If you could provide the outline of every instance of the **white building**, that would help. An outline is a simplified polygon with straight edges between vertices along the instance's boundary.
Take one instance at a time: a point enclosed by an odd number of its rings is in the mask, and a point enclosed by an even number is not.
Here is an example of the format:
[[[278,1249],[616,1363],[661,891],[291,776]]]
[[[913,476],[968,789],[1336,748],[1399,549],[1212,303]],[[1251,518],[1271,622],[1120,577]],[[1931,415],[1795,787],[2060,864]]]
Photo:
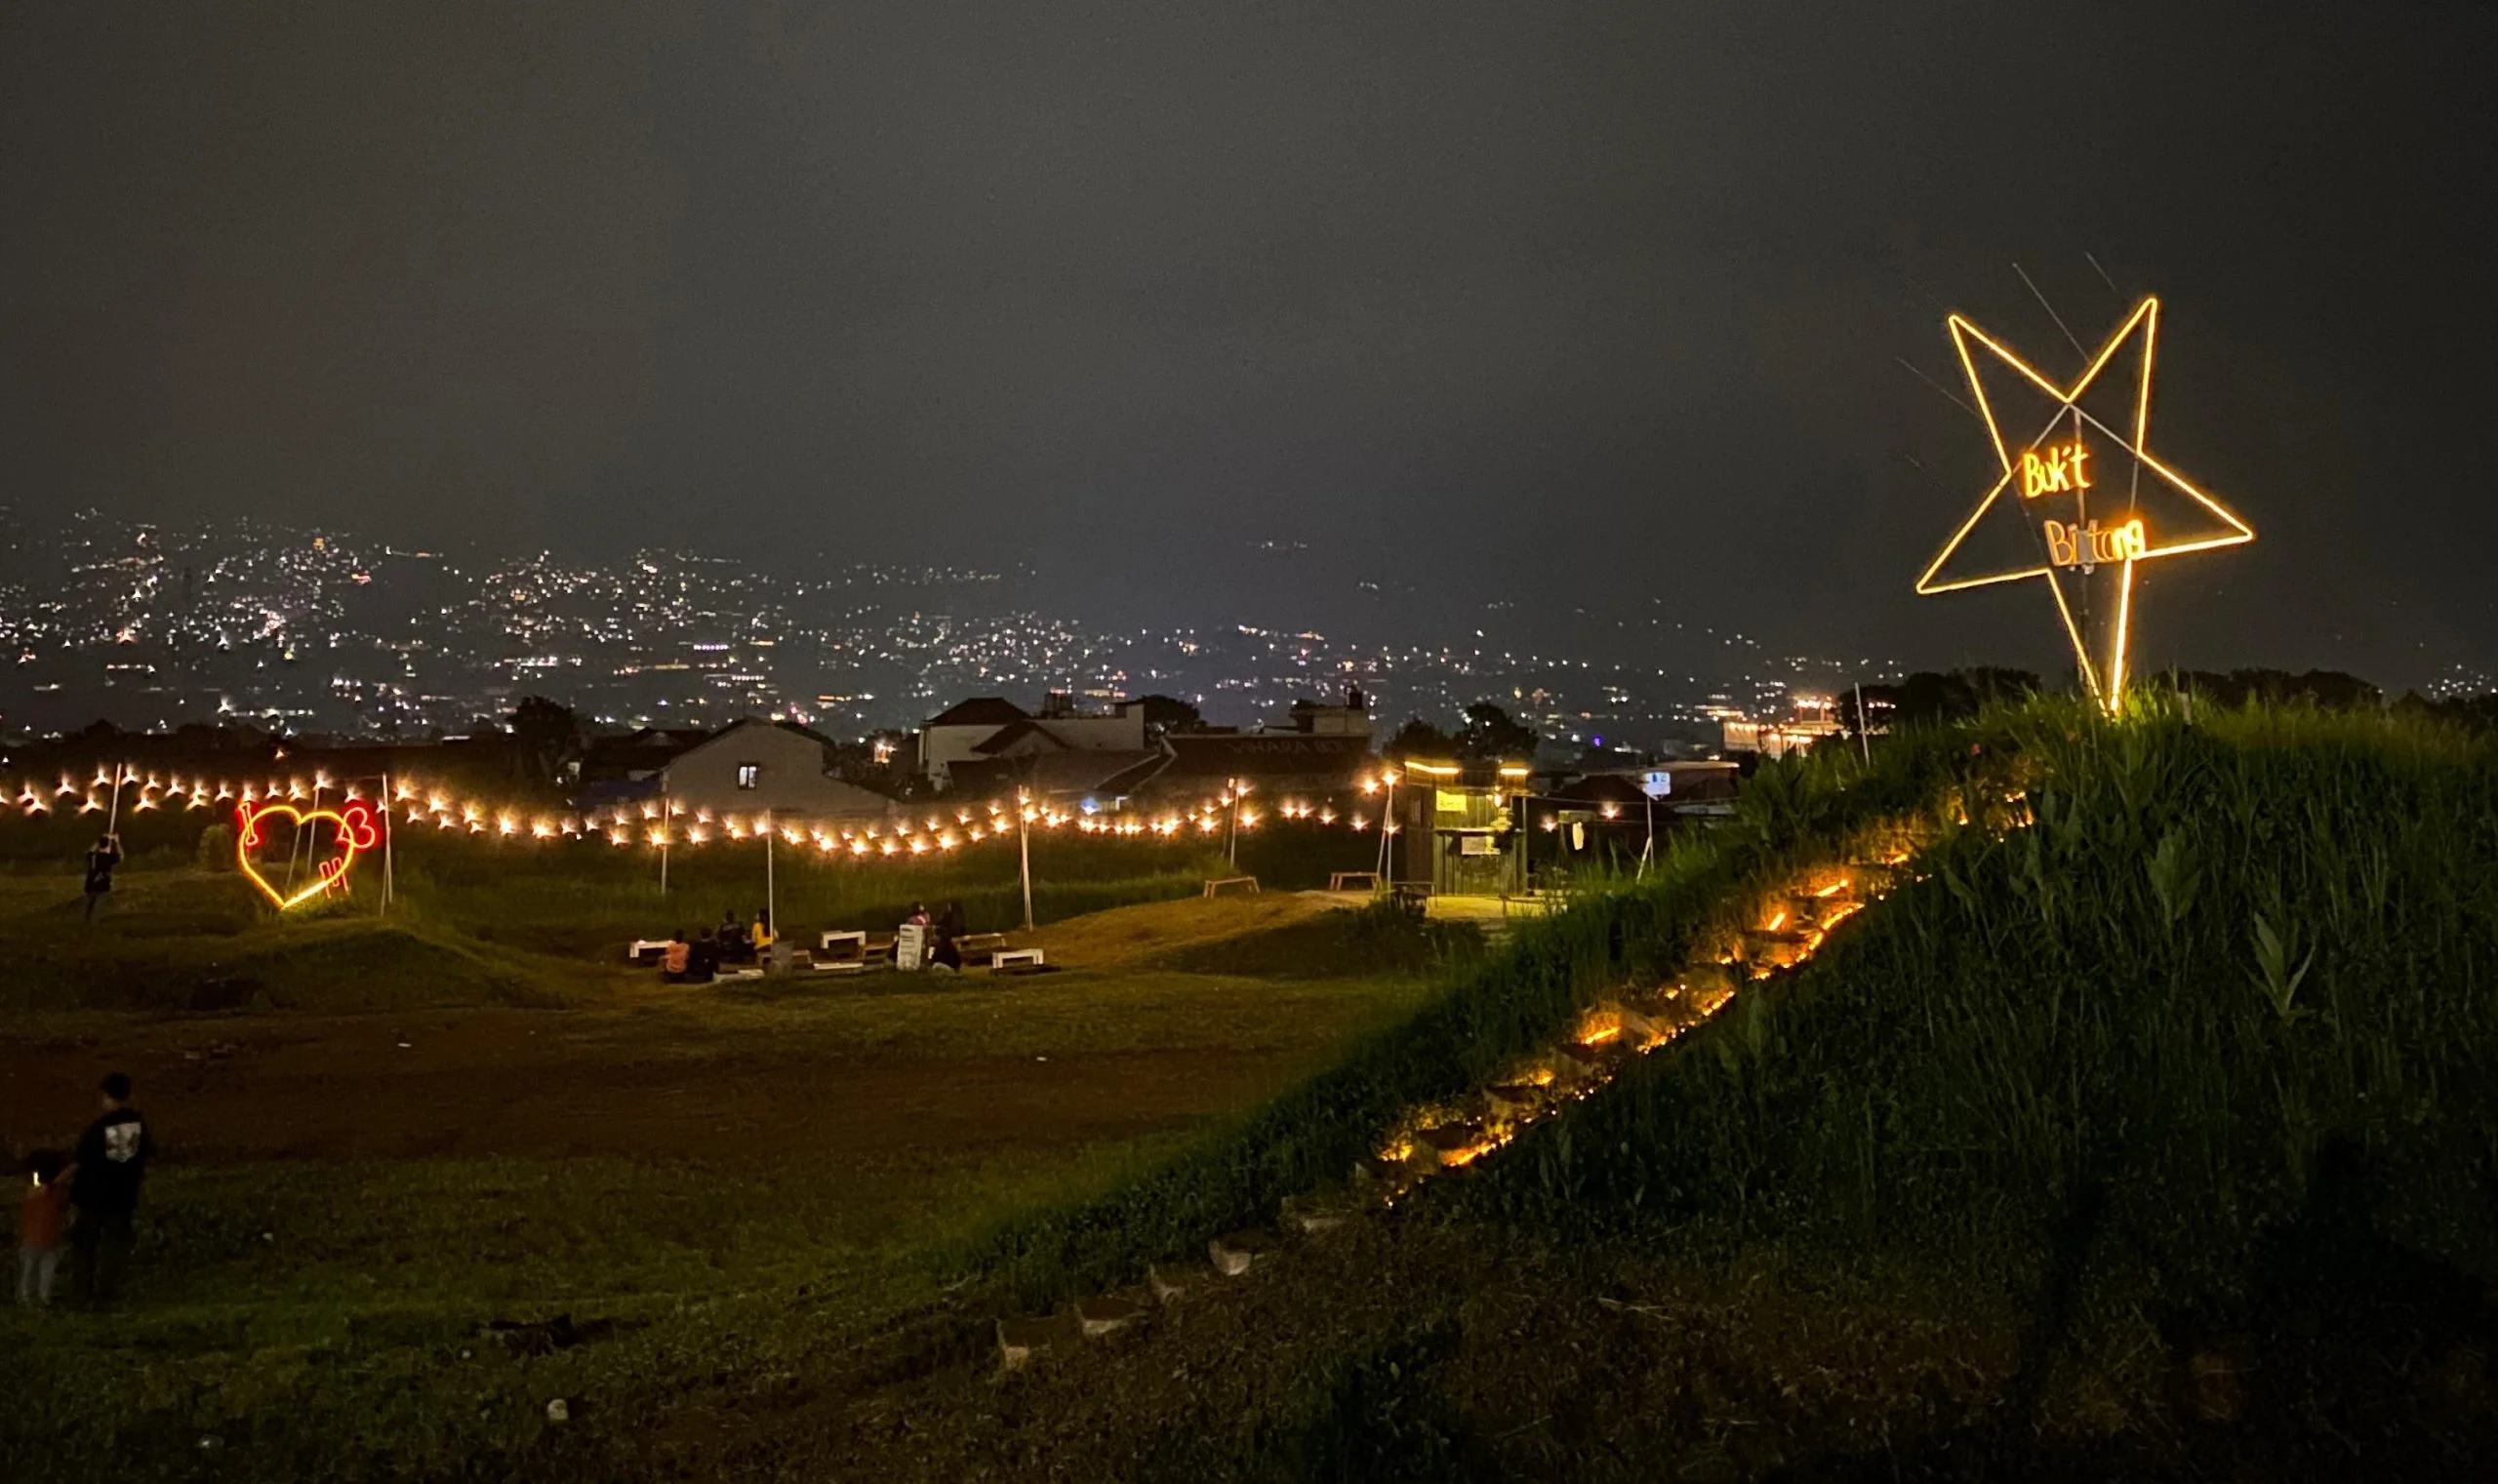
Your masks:
[[[672,757],[660,773],[661,790],[672,805],[721,814],[748,815],[764,812],[790,817],[881,817],[894,811],[893,800],[834,777],[830,771],[832,742],[826,738],[794,724],[749,718],[731,725]]]
[[[1068,698],[1054,695],[1037,717],[1000,698],[978,698],[961,702],[926,722],[919,735],[919,772],[941,788],[952,782],[952,770],[962,764],[988,764],[1044,753],[1076,751],[1143,754],[1147,749],[1144,706],[1138,702],[1120,702],[1109,713],[1076,714]]]

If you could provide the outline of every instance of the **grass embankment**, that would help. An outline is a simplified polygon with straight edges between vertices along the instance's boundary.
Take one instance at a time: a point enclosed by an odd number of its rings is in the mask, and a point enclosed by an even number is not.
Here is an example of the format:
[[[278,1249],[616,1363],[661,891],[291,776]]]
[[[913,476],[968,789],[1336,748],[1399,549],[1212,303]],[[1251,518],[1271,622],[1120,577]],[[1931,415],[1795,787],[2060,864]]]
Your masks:
[[[52,872],[0,871],[0,924],[14,954],[0,992],[0,1014],[66,1010],[383,1010],[419,1004],[555,1004],[590,991],[634,940],[751,918],[766,894],[761,847],[745,843],[678,853],[665,893],[649,854],[568,841],[539,842],[452,835],[426,836],[400,854],[394,904],[382,916],[379,862],[367,856],[341,896],[280,916],[244,881],[216,838],[160,841],[125,865],[100,924],[85,923],[79,878],[60,871],[78,853],[66,822],[0,820],[0,830],[36,829],[62,836]],[[918,903],[960,902],[973,930],[1008,930],[1022,923],[1022,893],[1012,851],[996,846],[956,856],[860,862],[784,851],[771,874],[780,924],[803,943],[824,928],[862,927],[887,932]],[[1195,898],[1204,874],[1221,868],[1200,847],[1053,837],[1036,862],[1033,916],[1044,924],[1138,902]]]
[[[1496,957],[1447,960],[1448,988],[1412,1019],[1354,1046],[1342,1062],[1110,1198],[1000,1232],[987,1255],[1017,1303],[1037,1307],[1108,1285],[1135,1280],[1149,1262],[1188,1256],[1217,1231],[1272,1220],[1282,1198],[1338,1183],[1407,1109],[1472,1092],[1510,1072],[1522,1058],[1551,1046],[1593,1000],[1626,983],[1652,983],[1680,972],[1695,943],[1723,936],[1764,892],[1805,864],[1840,857],[1909,814],[1947,806],[1954,746],[1929,742],[1891,748],[1870,773],[1843,759],[1807,760],[1764,774],[1727,828],[1676,840],[1645,882],[1600,881],[1574,895],[1564,913],[1517,922],[1509,944]],[[1362,929],[1383,943],[1435,930],[1373,911]]]
[[[1869,783],[1844,789],[1844,766],[1766,770],[1739,831],[1675,859],[1655,888],[1597,897],[1309,1084],[1115,1195],[1013,1233],[1002,1276],[1034,1301],[1119,1276],[1331,1177],[1404,1105],[1496,1071],[1608,983],[1667,971],[1712,910],[1781,851],[1920,795],[1948,822],[1913,883],[1859,918],[1802,970],[1746,988],[1719,1019],[1635,1065],[1608,1090],[1345,1242],[1312,1244],[1207,1310],[1173,1315],[1129,1358],[1078,1356],[988,1404],[932,1386],[898,1423],[863,1414],[848,1434],[898,1466],[904,1438],[949,1437],[923,1477],[1048,1455],[1067,1476],[1317,1477],[1889,1475],[2317,1474],[2378,1466],[2412,1477],[2472,1477],[2492,1464],[2498,1400],[2486,1370],[2498,1239],[2498,762],[2488,744],[2405,721],[2287,711],[2110,722],[2042,702],[1942,735],[1895,740]]]
[[[958,902],[972,931],[1005,931],[1021,925],[1025,910],[1015,843],[996,839],[928,856],[827,856],[810,847],[779,847],[768,867],[762,842],[721,840],[670,852],[664,890],[659,853],[643,843],[621,849],[593,840],[507,837],[401,823],[395,841],[393,923],[480,945],[590,962],[614,955],[630,940],[717,925],[726,913],[747,922],[771,894],[783,928],[802,935],[839,926],[889,929],[919,903]],[[1101,838],[1060,829],[1033,836],[1033,919],[1048,923],[1122,905],[1196,896],[1205,877],[1249,872],[1273,889],[1324,886],[1330,871],[1369,865],[1378,837],[1305,822],[1269,821],[1242,835],[1235,866],[1207,836]],[[104,945],[141,936],[170,941],[233,937],[275,920],[235,872],[226,812],[155,809],[121,821],[127,862],[112,908],[141,907],[144,921],[87,941]],[[101,828],[101,816],[59,812],[27,818],[0,815],[0,914],[46,941],[74,925],[82,905],[72,870]],[[377,917],[383,862],[367,853],[340,898],[291,914],[289,930],[306,920]],[[111,990],[105,1003],[162,1006],[166,1001]],[[276,826],[264,856],[283,862],[289,840]],[[165,959],[146,972],[188,967]]]

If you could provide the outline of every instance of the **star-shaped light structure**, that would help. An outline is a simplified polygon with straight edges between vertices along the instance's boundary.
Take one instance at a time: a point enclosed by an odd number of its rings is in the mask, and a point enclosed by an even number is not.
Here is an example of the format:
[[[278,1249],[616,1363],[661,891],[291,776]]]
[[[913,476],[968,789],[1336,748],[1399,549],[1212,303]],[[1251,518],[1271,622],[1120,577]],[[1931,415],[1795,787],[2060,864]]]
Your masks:
[[[2147,443],[2159,304],[2146,297],[2069,386],[2061,386],[1962,316],[1951,315],[1947,326],[1998,461],[2000,475],[1916,581],[1922,595],[2042,577],[2050,586],[2087,689],[2112,712],[2119,709],[2126,678],[2135,567],[2141,562],[2250,541],[2255,534],[2241,517],[2148,452]]]

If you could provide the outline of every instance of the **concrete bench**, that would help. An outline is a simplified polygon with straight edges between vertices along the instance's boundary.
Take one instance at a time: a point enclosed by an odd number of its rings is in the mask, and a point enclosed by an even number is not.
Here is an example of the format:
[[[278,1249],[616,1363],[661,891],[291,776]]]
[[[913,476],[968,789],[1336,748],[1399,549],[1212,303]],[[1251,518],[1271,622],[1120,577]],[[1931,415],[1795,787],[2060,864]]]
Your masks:
[[[1227,888],[1245,888],[1247,894],[1254,895],[1259,894],[1259,885],[1256,877],[1243,875],[1222,878],[1209,878],[1204,881],[1202,895],[1204,899],[1215,899]]]
[[[834,954],[838,948],[841,957],[864,961],[866,956],[867,934],[863,930],[827,930],[821,933],[818,952],[826,954]]]
[[[1380,884],[1380,873],[1375,870],[1353,870],[1331,872],[1329,891],[1338,892],[1352,890],[1357,881],[1363,890],[1377,891]]]
[[[990,965],[992,972],[1021,966],[1037,968],[1045,965],[1044,951],[1039,948],[1002,949],[993,954]]]
[[[663,958],[671,942],[667,940],[655,941],[635,941],[628,949],[627,962],[638,964],[655,962]]]

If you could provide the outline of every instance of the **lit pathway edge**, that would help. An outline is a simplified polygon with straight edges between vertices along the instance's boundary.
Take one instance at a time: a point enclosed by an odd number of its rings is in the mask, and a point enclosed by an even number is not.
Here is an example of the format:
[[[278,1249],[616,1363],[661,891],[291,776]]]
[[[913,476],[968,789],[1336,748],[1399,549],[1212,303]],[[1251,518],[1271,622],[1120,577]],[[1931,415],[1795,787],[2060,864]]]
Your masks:
[[[1722,1011],[1745,987],[1800,970],[1843,924],[1899,887],[1925,878],[1914,858],[1952,826],[1978,826],[1996,836],[2034,823],[2026,785],[1974,782],[1941,807],[1853,831],[1848,847],[1819,864],[1796,867],[1774,887],[1750,895],[1731,926],[1707,935],[1686,971],[1672,983],[1612,995],[1582,1010],[1569,1039],[1514,1064],[1506,1078],[1462,1097],[1417,1105],[1396,1120],[1374,1154],[1357,1165],[1347,1198],[1287,1197],[1281,1214],[1287,1230],[1313,1235],[1394,1205],[1436,1176],[1487,1161],[1532,1125],[1603,1089],[1632,1062],[1671,1043]],[[1063,1341],[1102,1338],[1143,1321],[1156,1304],[1177,1303],[1201,1282],[1240,1276],[1272,1261],[1281,1244],[1270,1232],[1243,1230],[1209,1242],[1210,1265],[1203,1278],[1149,1267],[1145,1285],[1082,1299],[1062,1313],[1042,1318],[1000,1318],[996,1326],[1002,1369],[1017,1371]]]

